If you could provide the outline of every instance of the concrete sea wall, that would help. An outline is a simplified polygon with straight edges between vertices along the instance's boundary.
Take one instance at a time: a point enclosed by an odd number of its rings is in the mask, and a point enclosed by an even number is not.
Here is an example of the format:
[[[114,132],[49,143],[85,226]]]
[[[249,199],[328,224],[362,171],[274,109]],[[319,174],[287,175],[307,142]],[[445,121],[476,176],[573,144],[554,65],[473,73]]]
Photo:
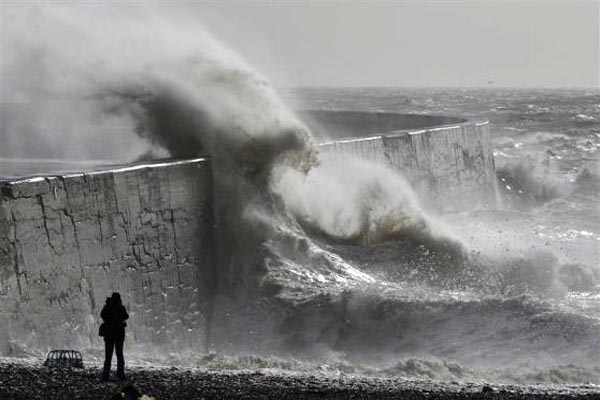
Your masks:
[[[176,162],[147,164],[90,173],[54,176],[0,182],[0,355],[15,354],[18,347],[54,348],[58,347],[85,348],[89,346],[100,348],[97,332],[101,307],[112,291],[120,291],[130,313],[129,346],[164,346],[170,349],[197,348],[202,351],[209,300],[214,281],[213,252],[212,176],[210,162],[204,159]]]
[[[358,158],[386,164],[398,170],[411,184],[426,205],[439,211],[460,211],[478,208],[493,208],[497,206],[497,193],[495,169],[488,122],[465,121],[457,124],[421,129],[390,130],[402,123],[393,124],[393,115],[399,120],[403,117],[397,114],[392,114],[387,116],[382,125],[370,126],[370,132],[379,130],[379,134],[356,138],[337,139],[323,142],[320,149],[343,162],[352,162]],[[356,117],[343,112],[344,117],[341,125],[351,125],[351,118]],[[427,124],[435,121],[421,119],[421,123]],[[339,112],[328,112],[334,115]],[[332,117],[331,121],[337,120]]]
[[[101,307],[112,291],[120,291],[131,316],[128,332],[128,351],[141,350],[147,355],[155,348],[165,351],[183,349],[204,351],[207,339],[218,267],[215,263],[212,174],[210,161],[205,159],[143,164],[84,173],[51,175],[0,181],[0,355],[17,355],[20,348],[101,348],[97,332]],[[488,125],[448,117],[404,116],[397,114],[320,111],[311,115],[312,121],[334,132],[335,140],[322,140],[321,149],[344,162],[354,162],[358,157],[389,165],[405,176],[432,207],[442,210],[457,210],[476,207],[492,207],[495,203],[495,175]],[[453,123],[442,127],[424,128],[440,123]]]

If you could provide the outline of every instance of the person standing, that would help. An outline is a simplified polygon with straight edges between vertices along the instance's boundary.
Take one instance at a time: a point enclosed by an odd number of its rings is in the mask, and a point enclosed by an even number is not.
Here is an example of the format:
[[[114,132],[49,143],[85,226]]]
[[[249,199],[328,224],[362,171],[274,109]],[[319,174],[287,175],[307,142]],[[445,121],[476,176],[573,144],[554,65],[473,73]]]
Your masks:
[[[103,382],[109,380],[110,371],[112,359],[113,350],[115,351],[117,359],[117,378],[122,380],[125,379],[124,368],[125,365],[123,351],[123,347],[125,336],[125,328],[127,325],[125,321],[129,318],[126,308],[122,304],[120,293],[114,292],[111,296],[106,299],[106,303],[103,308],[100,315],[103,321],[100,330],[100,336],[104,336],[105,348],[105,358],[102,378]]]

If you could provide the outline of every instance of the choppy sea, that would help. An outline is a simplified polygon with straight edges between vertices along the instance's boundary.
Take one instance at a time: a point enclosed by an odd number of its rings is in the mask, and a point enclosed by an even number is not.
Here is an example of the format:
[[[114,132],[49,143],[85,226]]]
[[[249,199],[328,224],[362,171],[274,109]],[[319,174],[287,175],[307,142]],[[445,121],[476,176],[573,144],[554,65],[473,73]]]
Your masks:
[[[518,383],[600,383],[600,96],[597,90],[462,89],[342,88],[304,88],[286,92],[285,98],[295,109],[382,111],[455,116],[490,121],[500,197],[499,207],[494,210],[479,210],[435,216],[444,226],[462,238],[467,256],[458,256],[451,250],[432,249],[429,244],[394,240],[372,245],[320,243],[325,248],[376,280],[360,289],[344,290],[335,307],[320,305],[293,321],[301,327],[311,326],[313,337],[306,333],[304,339],[322,343],[320,360],[317,364],[270,360],[279,368],[295,370],[318,366],[327,370],[382,376],[402,376],[446,380],[481,380]]]

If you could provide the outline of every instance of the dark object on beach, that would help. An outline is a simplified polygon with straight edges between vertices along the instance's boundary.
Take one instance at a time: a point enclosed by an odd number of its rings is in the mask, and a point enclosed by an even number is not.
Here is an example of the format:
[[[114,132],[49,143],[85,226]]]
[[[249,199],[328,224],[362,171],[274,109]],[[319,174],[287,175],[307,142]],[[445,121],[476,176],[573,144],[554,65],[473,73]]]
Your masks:
[[[481,392],[485,395],[490,394],[494,392],[493,388],[487,385],[486,385],[482,387]]]
[[[75,350],[51,350],[48,354],[43,366],[50,367],[62,367],[81,368],[85,367],[83,365],[82,356],[80,352]]]
[[[109,379],[113,350],[116,354],[117,360],[117,377],[122,380],[125,379],[124,369],[125,361],[124,363],[123,347],[125,336],[125,328],[127,324],[125,322],[129,317],[125,308],[122,304],[120,293],[115,292],[110,297],[106,299],[106,303],[101,312],[101,317],[103,321],[100,327],[99,334],[104,337],[105,347],[105,356],[104,367],[102,376],[102,380],[106,381]]]
[[[110,398],[109,400],[136,400],[143,396],[142,395],[133,385],[127,385],[121,389]]]

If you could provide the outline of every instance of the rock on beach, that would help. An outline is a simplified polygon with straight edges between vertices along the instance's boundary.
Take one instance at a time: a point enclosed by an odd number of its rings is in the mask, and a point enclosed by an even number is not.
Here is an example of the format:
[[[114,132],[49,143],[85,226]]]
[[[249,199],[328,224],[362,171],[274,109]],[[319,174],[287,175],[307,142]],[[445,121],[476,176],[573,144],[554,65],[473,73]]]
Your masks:
[[[57,369],[31,363],[9,362],[0,362],[0,399],[5,400],[61,399],[108,400],[127,385],[132,385],[141,393],[157,400],[210,399],[425,399],[600,399],[600,390],[597,386],[549,387],[497,385],[455,382],[443,382],[400,379],[381,379],[345,376],[337,378],[306,375],[302,376],[255,372],[215,372],[203,370],[168,367],[134,367],[128,369],[128,379],[124,382],[100,382],[100,365],[87,366],[83,369]]]

